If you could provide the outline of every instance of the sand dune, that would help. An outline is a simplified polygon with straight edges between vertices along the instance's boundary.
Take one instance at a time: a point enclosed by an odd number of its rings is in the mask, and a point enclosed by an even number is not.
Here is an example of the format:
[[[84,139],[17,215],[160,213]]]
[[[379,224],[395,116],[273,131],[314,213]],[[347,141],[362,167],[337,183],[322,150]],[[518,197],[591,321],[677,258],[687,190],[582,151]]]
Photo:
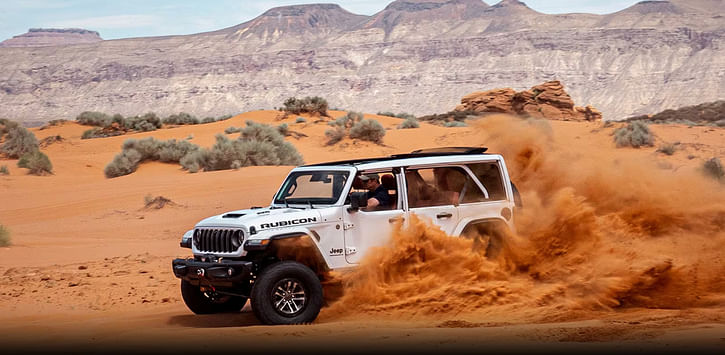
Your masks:
[[[427,349],[490,344],[517,344],[523,348],[589,342],[606,345],[627,344],[721,347],[725,320],[722,253],[725,187],[702,177],[698,170],[704,160],[716,156],[725,161],[725,129],[674,125],[651,126],[658,139],[654,148],[615,148],[611,135],[616,126],[605,127],[600,123],[551,121],[535,131],[501,123],[451,129],[424,124],[418,129],[396,130],[399,119],[372,115],[388,129],[383,145],[347,140],[331,147],[324,145],[325,122],[294,124],[294,117],[277,122],[277,111],[253,111],[220,122],[98,139],[80,140],[86,127],[71,123],[34,132],[39,139],[60,134],[65,140],[42,149],[54,163],[54,176],[29,176],[11,160],[0,160],[11,172],[0,178],[0,223],[11,230],[13,246],[0,249],[0,330],[12,339],[11,345],[106,346],[154,343],[158,348],[171,344],[197,349],[213,344],[229,347],[255,340],[257,349],[284,336],[285,341],[272,347],[373,342],[382,348],[403,344]],[[170,259],[190,254],[177,246],[181,235],[202,218],[225,211],[268,203],[290,167],[257,167],[191,174],[173,164],[145,163],[133,174],[112,179],[105,178],[102,171],[128,138],[186,139],[206,147],[228,126],[243,126],[246,120],[275,124],[284,123],[307,137],[287,138],[301,152],[306,163],[401,153],[424,147],[482,145],[504,154],[515,182],[519,184],[531,214],[521,219],[521,238],[528,238],[497,264],[487,261],[467,260],[479,272],[475,290],[454,287],[465,279],[455,279],[422,295],[400,297],[397,304],[384,298],[422,288],[420,283],[389,285],[363,295],[351,284],[351,296],[324,310],[315,325],[288,327],[260,327],[247,307],[239,315],[194,317],[181,302],[177,281],[170,272]],[[683,278],[664,289],[664,295],[636,290],[648,272]],[[165,196],[177,204],[157,210],[144,209],[144,195]],[[555,258],[541,251],[555,243],[565,243],[567,258]],[[405,233],[407,242],[418,243],[420,236],[439,238],[423,227]],[[672,157],[656,152],[658,144],[680,142]],[[583,238],[557,239],[562,232],[573,231]],[[640,201],[625,200],[646,186]],[[525,263],[531,272],[516,271]]]

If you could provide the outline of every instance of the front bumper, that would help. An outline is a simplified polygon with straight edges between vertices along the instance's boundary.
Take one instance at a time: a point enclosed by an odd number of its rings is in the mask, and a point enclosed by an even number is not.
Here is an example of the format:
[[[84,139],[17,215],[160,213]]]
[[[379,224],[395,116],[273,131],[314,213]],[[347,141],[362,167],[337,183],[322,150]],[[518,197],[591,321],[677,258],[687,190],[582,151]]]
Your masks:
[[[252,270],[253,264],[251,261],[241,261],[223,260],[220,262],[203,262],[190,259],[175,259],[172,263],[173,272],[176,277],[187,281],[196,285],[202,284],[216,286],[232,286],[249,284],[253,278]]]

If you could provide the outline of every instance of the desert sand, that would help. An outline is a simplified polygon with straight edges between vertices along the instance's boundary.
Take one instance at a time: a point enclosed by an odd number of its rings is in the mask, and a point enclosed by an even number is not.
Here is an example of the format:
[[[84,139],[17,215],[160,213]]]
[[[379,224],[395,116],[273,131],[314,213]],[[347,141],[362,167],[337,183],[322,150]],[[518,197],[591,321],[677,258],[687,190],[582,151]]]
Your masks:
[[[723,128],[651,125],[658,142],[652,148],[615,148],[611,134],[617,123],[548,121],[530,123],[499,117],[456,129],[423,124],[417,129],[396,130],[399,119],[370,114],[388,129],[383,145],[347,140],[330,147],[324,145],[325,122],[293,123],[296,116],[277,122],[275,111],[253,111],[216,123],[171,128],[116,137],[80,140],[85,127],[71,122],[45,129],[31,129],[39,139],[59,134],[64,140],[42,149],[53,161],[53,176],[33,176],[16,167],[16,160],[0,160],[10,168],[10,176],[0,176],[0,223],[11,231],[12,246],[0,248],[0,328],[6,348],[35,350],[95,349],[171,351],[177,349],[197,351],[222,348],[312,351],[339,348],[349,352],[397,349],[426,351],[475,350],[515,347],[521,350],[717,350],[725,349],[725,185],[704,177],[698,169],[710,156],[725,160],[725,132]],[[260,326],[247,305],[239,314],[196,316],[185,307],[170,266],[173,258],[190,256],[190,251],[179,247],[180,236],[202,218],[231,210],[267,204],[291,167],[248,167],[234,170],[190,174],[175,164],[143,163],[135,173],[108,180],[102,172],[127,138],[186,139],[206,147],[228,126],[242,126],[246,120],[276,124],[285,122],[306,138],[287,137],[309,163],[401,153],[420,148],[444,146],[484,146],[505,156],[513,180],[521,190],[525,206],[517,224],[518,231],[498,260],[485,260],[460,239],[453,240],[421,222],[395,234],[393,244],[372,256],[352,275],[344,275],[345,295],[322,311],[317,321],[307,326]],[[143,207],[145,195],[169,197],[175,204],[159,209]],[[679,142],[673,156],[656,152],[658,145]],[[427,260],[403,258],[409,250],[425,251]],[[382,272],[390,277],[384,282],[376,277]],[[334,118],[345,112],[332,111]]]

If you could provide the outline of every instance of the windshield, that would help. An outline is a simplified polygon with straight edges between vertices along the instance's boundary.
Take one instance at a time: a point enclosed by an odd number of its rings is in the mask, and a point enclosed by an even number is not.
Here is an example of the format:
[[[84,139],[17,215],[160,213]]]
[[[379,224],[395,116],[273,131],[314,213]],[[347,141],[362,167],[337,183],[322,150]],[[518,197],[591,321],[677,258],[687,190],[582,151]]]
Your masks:
[[[335,204],[339,199],[342,193],[349,174],[347,171],[301,171],[290,174],[275,197],[274,204]]]

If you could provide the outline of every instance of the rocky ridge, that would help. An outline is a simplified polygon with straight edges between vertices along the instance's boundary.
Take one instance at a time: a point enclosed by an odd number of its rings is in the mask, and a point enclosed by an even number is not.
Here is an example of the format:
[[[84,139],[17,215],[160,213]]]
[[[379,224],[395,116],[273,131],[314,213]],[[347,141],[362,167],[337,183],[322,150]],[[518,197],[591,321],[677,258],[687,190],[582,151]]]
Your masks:
[[[672,1],[646,1],[610,15],[539,13],[516,0],[505,0],[491,6],[473,0],[398,0],[373,16],[355,15],[333,4],[279,7],[237,26],[195,35],[124,39],[66,46],[0,49],[0,116],[25,121],[71,118],[83,111],[93,110],[132,116],[153,110],[162,116],[183,111],[204,117],[277,106],[290,96],[323,96],[335,107],[370,112],[386,111],[409,112],[419,115],[446,111],[468,93],[500,87],[523,91],[538,83],[555,80],[563,81],[574,102],[586,102],[601,110],[605,120],[619,119],[722,98],[725,81],[725,26],[722,0]]]
[[[73,44],[98,42],[103,40],[100,36],[98,32],[89,30],[72,28],[66,29],[55,29],[31,28],[27,33],[13,37],[13,38],[0,42],[0,47],[30,47],[53,46],[60,46]]]

